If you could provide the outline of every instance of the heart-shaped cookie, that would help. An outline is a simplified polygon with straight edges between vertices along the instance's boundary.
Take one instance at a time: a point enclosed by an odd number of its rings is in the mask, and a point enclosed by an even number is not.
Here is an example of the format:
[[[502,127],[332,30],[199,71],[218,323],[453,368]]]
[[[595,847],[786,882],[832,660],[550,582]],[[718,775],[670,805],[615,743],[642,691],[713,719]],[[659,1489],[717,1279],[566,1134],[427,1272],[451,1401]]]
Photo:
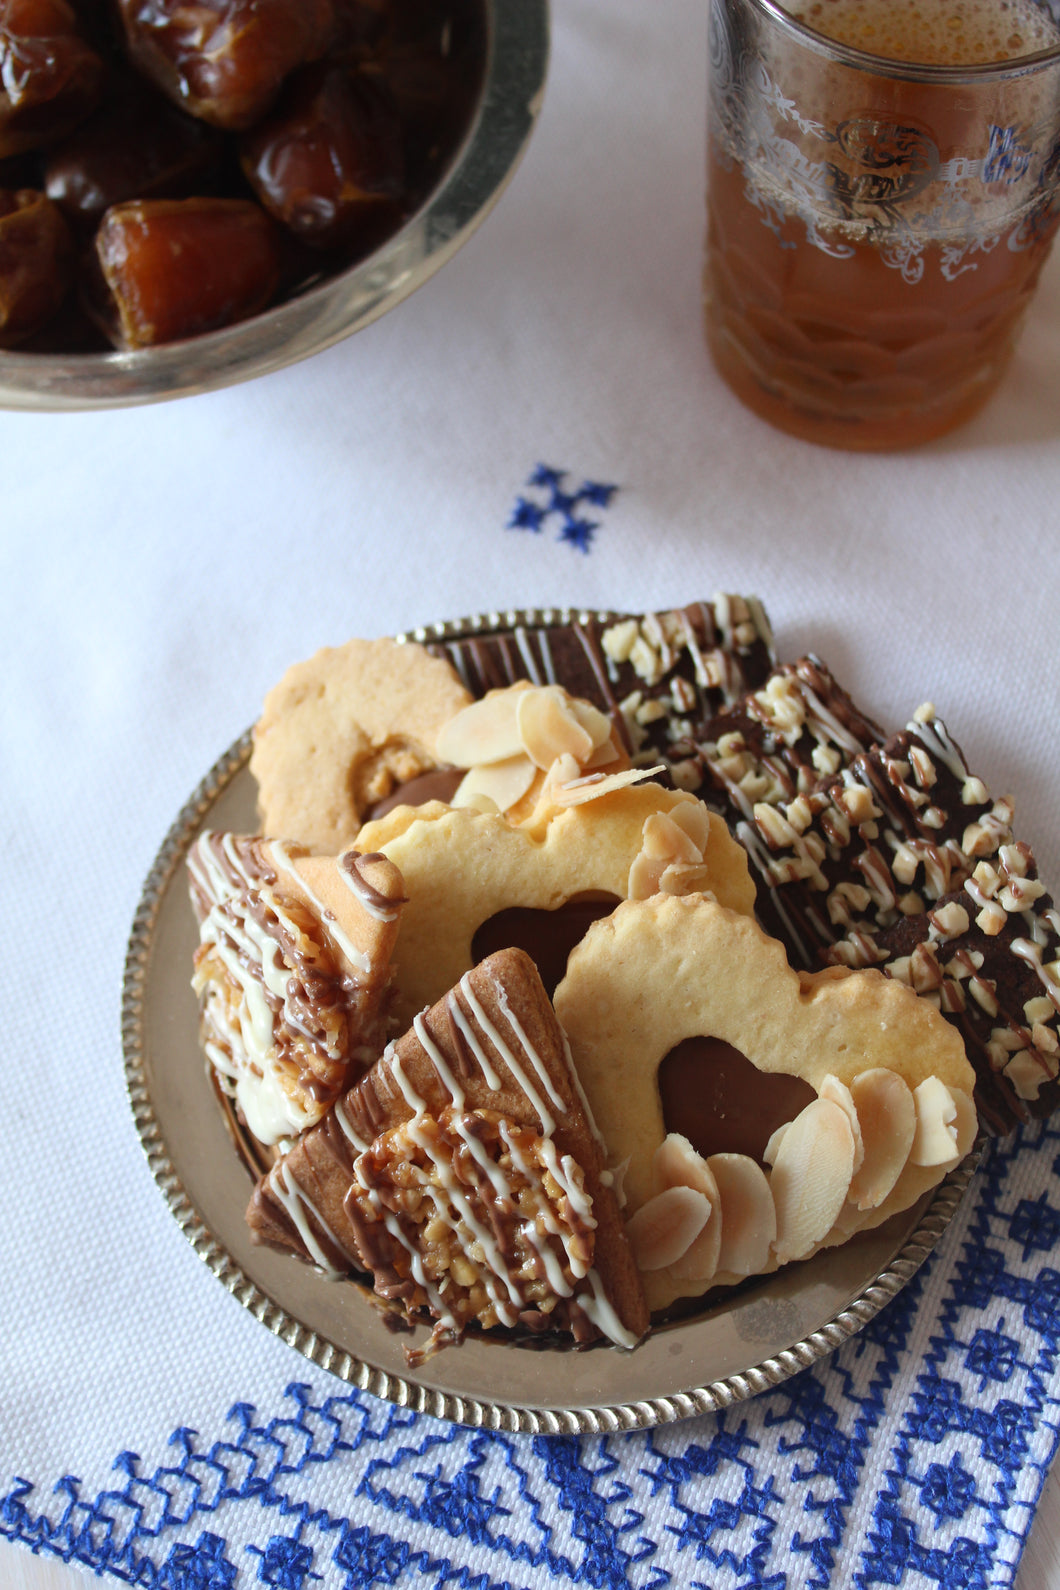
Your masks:
[[[964,1156],[975,1137],[974,1077],[959,1037],[931,1005],[881,974],[833,968],[814,974],[793,971],[779,942],[770,939],[753,920],[702,896],[658,896],[624,903],[592,928],[573,952],[554,999],[583,1087],[614,1164],[623,1166],[627,1218],[653,1308],[810,1254],[909,1206]]]

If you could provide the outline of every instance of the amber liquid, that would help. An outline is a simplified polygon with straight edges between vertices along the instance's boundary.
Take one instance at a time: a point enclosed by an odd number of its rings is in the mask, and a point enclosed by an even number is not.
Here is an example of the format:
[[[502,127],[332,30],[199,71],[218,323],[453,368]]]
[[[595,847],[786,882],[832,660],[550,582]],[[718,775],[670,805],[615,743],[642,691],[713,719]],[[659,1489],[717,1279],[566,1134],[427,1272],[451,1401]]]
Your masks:
[[[896,450],[943,434],[969,418],[989,398],[1006,368],[1060,217],[1060,208],[1037,216],[1031,228],[1011,216],[998,230],[928,241],[906,274],[887,258],[888,238],[865,236],[866,228],[791,204],[724,148],[713,133],[708,155],[708,235],[705,280],[708,344],[722,376],[748,407],[786,431],[823,444],[859,450]],[[944,158],[971,145],[962,107],[950,110],[939,87],[905,82],[885,88],[878,113],[889,121],[929,129]],[[1060,43],[1060,33],[1034,10],[1049,35],[1040,39],[1005,16],[1006,37],[980,39],[978,48],[944,29],[934,51],[939,64],[955,64],[946,52],[957,48],[971,61]],[[903,0],[847,0],[816,0],[805,20],[823,32],[838,11],[869,27],[874,11],[890,28],[888,54],[897,54],[894,28]],[[930,10],[934,0],[906,0],[909,12]],[[957,0],[957,9],[996,13],[990,1],[966,8]],[[871,49],[874,36],[850,36],[847,41]],[[808,225],[815,227],[818,243],[807,242]]]

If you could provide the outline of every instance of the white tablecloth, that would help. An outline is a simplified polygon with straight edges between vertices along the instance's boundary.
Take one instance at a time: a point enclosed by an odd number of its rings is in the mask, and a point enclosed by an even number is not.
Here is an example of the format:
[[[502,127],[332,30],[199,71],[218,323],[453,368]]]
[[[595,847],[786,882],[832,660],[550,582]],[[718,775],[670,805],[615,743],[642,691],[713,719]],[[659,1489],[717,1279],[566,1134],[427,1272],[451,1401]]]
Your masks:
[[[841,456],[777,435],[736,404],[710,367],[700,331],[706,15],[698,0],[557,0],[547,103],[524,162],[494,214],[442,273],[380,322],[319,358],[255,383],[175,404],[82,416],[1,415],[3,894],[6,1128],[0,1166],[5,1281],[0,1309],[0,1534],[164,1590],[222,1586],[585,1585],[1008,1585],[1057,1436],[1059,1328],[1057,1128],[1005,1145],[928,1269],[858,1343],[757,1401],[654,1434],[554,1440],[472,1434],[377,1403],[311,1366],[242,1311],[200,1263],[170,1217],[139,1150],[124,1090],[117,1015],[125,943],[143,879],[172,818],[215,757],[255,719],[264,693],[290,663],[322,645],[484,610],[552,603],[645,610],[732,589],[762,596],[784,658],[815,649],[868,712],[895,728],[930,698],[994,792],[1016,794],[1017,824],[1055,888],[1060,872],[1056,819],[1060,550],[1060,255],[1049,265],[1012,373],[986,412],[950,439],[898,457]],[[614,487],[585,546],[562,539],[553,514],[536,531],[508,526],[538,465]]]

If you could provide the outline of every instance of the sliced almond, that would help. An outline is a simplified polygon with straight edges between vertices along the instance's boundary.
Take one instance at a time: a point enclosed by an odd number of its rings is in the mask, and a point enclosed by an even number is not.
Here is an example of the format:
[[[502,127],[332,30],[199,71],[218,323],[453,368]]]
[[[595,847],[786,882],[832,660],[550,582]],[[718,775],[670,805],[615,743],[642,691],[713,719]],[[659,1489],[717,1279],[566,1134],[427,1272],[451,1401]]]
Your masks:
[[[518,701],[531,687],[525,683],[507,689],[494,691],[455,714],[440,730],[435,744],[438,760],[456,767],[471,768],[483,763],[493,763],[510,759],[524,750],[517,722]]]
[[[951,1090],[956,1108],[956,1117],[954,1125],[958,1158],[963,1159],[970,1151],[975,1141],[978,1131],[978,1117],[973,1098],[962,1090]]]
[[[955,1163],[960,1157],[957,1144],[957,1105],[949,1088],[936,1076],[929,1076],[913,1090],[916,1113],[916,1129],[909,1156],[911,1164],[926,1167],[940,1167]]]
[[[685,1186],[673,1186],[662,1191],[639,1208],[626,1224],[625,1229],[637,1267],[644,1270],[657,1270],[669,1266],[685,1254],[710,1220],[712,1209],[710,1201],[700,1192]]]
[[[471,806],[482,808],[480,803],[484,798],[492,802],[496,810],[504,812],[516,804],[530,789],[536,776],[536,768],[526,756],[519,755],[500,762],[472,767],[461,782],[453,796],[451,803],[454,807]]]
[[[611,742],[613,727],[611,718],[584,699],[575,697],[568,697],[568,703],[570,710],[582,727],[590,737],[594,753],[603,749]]]
[[[695,843],[691,835],[668,814],[660,812],[651,815],[644,821],[642,837],[642,850],[650,859],[663,858],[672,861],[701,862],[704,847]]]
[[[671,821],[685,831],[692,841],[699,857],[704,855],[710,837],[710,817],[708,809],[701,800],[682,802],[673,807],[669,815]]]
[[[687,823],[675,820],[686,806],[694,813],[699,803],[688,802],[679,804],[671,813],[655,813],[646,819],[643,827],[641,849],[631,865],[627,888],[628,898],[645,899],[659,892],[681,895],[703,890],[709,886],[709,870],[704,865],[703,854],[706,838],[698,838],[700,827],[697,814]],[[706,820],[709,837],[709,814],[702,808]]]
[[[703,1193],[713,1202],[717,1195],[717,1188],[706,1159],[695,1149],[689,1139],[682,1134],[670,1132],[655,1151],[652,1162],[653,1184],[657,1192],[678,1185],[689,1186]]]
[[[722,1217],[720,1205],[714,1204],[710,1218],[682,1256],[675,1260],[669,1267],[670,1273],[676,1281],[692,1281],[704,1289],[717,1272],[722,1235]]]
[[[916,1108],[912,1093],[902,1077],[889,1069],[876,1067],[859,1074],[851,1081],[850,1092],[858,1117],[864,1149],[864,1159],[852,1179],[849,1197],[859,1210],[876,1209],[890,1193],[907,1161],[916,1130]]]
[[[855,1146],[854,1161],[854,1173],[857,1173],[864,1159],[864,1146],[857,1111],[849,1088],[832,1074],[828,1074],[824,1078],[818,1091],[821,1098],[825,1098],[839,1105],[847,1115],[853,1133]]]
[[[777,1232],[776,1209],[769,1180],[759,1164],[748,1156],[734,1153],[723,1153],[709,1156],[707,1165],[714,1178],[720,1200],[720,1246],[716,1267],[722,1273],[742,1276],[756,1274],[766,1267]]]
[[[774,1166],[783,1138],[792,1122],[786,1122],[777,1127],[771,1135],[766,1144],[762,1158],[768,1166]]]
[[[707,1162],[684,1136],[670,1132],[656,1151],[653,1161],[653,1177],[655,1186],[660,1190],[680,1185],[692,1188],[708,1199],[714,1214],[684,1253],[669,1266],[675,1279],[708,1283],[717,1269],[722,1235],[720,1197],[716,1182]]]
[[[517,723],[523,749],[537,767],[546,770],[559,756],[572,755],[581,767],[595,748],[591,734],[584,728],[571,708],[570,699],[561,686],[543,686],[521,692],[517,704]]]
[[[606,775],[595,773],[557,786],[551,795],[556,805],[567,807],[582,804],[652,777],[663,769],[661,764],[650,768],[630,769]]]
[[[711,893],[712,876],[710,867],[705,863],[694,864],[682,862],[668,864],[658,878],[657,892],[678,896],[696,893]]]
[[[786,1129],[772,1168],[770,1184],[777,1215],[777,1233],[774,1249],[779,1264],[805,1256],[826,1236],[842,1209],[850,1185],[854,1156],[854,1136],[845,1111],[834,1102],[819,1098],[807,1106]]]
[[[628,760],[611,735],[603,744],[596,747],[590,757],[583,765],[584,771],[589,772],[609,767],[616,763],[623,767],[628,766]]]

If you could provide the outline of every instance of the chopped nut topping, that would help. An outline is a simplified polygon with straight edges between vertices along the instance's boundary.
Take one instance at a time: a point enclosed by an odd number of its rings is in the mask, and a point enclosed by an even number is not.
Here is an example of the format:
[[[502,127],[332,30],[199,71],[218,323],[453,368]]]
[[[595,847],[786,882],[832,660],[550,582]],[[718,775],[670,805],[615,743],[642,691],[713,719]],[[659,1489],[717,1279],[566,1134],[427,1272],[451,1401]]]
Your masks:
[[[586,1202],[581,1168],[567,1158],[562,1166],[570,1188],[561,1187],[552,1174],[544,1140],[533,1130],[515,1126],[490,1111],[459,1112],[449,1109],[439,1118],[421,1115],[381,1135],[357,1160],[347,1206],[364,1262],[372,1270],[379,1295],[399,1302],[407,1314],[429,1313],[435,1319],[438,1344],[460,1334],[474,1320],[487,1329],[499,1323],[513,1327],[528,1310],[565,1319],[594,1257],[594,1231],[578,1211]]]
[[[1031,1050],[1023,1049],[1004,1068],[1004,1075],[1012,1084],[1019,1097],[1029,1101],[1036,1100],[1043,1084],[1056,1078],[1057,1066]]]
[[[1015,879],[1000,893],[999,900],[1006,912],[1020,912],[1027,909],[1045,893],[1045,887],[1040,881],[1026,878]]]
[[[950,939],[966,933],[969,928],[969,919],[967,911],[957,901],[951,901],[931,913],[931,922],[943,939]]]
[[[990,900],[994,897],[1000,884],[1000,876],[995,868],[985,861],[981,861],[975,867],[972,876],[982,893]]]
[[[628,661],[633,647],[638,637],[639,627],[636,619],[630,618],[618,623],[605,630],[601,637],[601,644],[605,653],[614,663],[619,664]]]
[[[666,708],[660,700],[650,699],[642,702],[635,710],[634,714],[637,724],[646,725],[666,717]]]
[[[874,804],[871,793],[868,789],[860,785],[850,785],[837,792],[836,799],[853,822],[860,826],[881,815],[878,807]]]
[[[822,777],[832,776],[837,772],[841,764],[840,754],[835,748],[827,745],[823,742],[818,742],[811,754],[811,760],[814,767]]]
[[[665,671],[661,656],[647,641],[643,635],[639,635],[630,649],[628,660],[636,673],[650,687],[657,683]]]
[[[755,693],[752,699],[757,713],[775,732],[790,743],[794,743],[803,729],[806,718],[806,705],[795,679],[786,675],[774,674],[764,689]]]
[[[913,745],[909,750],[909,758],[912,771],[920,788],[925,790],[931,788],[937,780],[937,771],[931,758],[922,747]]]
[[[999,1013],[995,984],[974,975],[968,982],[969,991],[976,1002],[989,1016],[994,1017]]]
[[[1052,1028],[1040,1022],[1034,1022],[1032,1029],[1032,1040],[1036,1048],[1044,1054],[1054,1055],[1060,1052],[1060,1039],[1057,1034]]]
[[[987,935],[994,936],[1001,932],[1005,925],[1006,919],[1006,913],[1001,905],[991,902],[983,907],[977,914],[975,920],[978,927]]]

